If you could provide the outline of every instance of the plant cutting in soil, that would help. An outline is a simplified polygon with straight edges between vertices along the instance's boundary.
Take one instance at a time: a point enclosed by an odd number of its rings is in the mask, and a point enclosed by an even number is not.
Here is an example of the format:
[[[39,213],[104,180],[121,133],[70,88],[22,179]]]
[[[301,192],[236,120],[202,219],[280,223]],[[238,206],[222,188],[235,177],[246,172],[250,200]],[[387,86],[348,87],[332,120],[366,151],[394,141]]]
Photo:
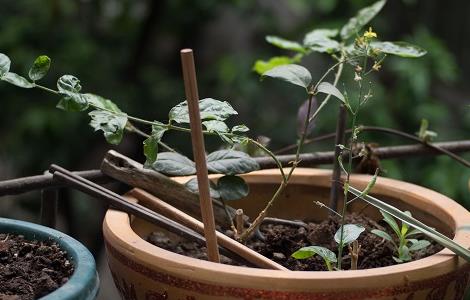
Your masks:
[[[61,249],[55,242],[49,240],[45,241],[27,240],[21,235],[0,234],[0,300],[31,300],[40,298],[57,289],[68,281],[74,270],[73,264],[68,260],[67,253]]]
[[[368,154],[358,138],[363,127],[359,125],[360,113],[369,101],[373,101],[374,91],[370,76],[383,68],[387,55],[416,59],[426,54],[425,50],[409,43],[381,41],[372,27],[364,29],[387,2],[382,0],[361,10],[340,29],[316,29],[306,34],[302,43],[268,35],[266,40],[277,47],[295,52],[295,56],[284,56],[256,62],[254,68],[264,78],[280,79],[304,90],[307,101],[300,107],[301,124],[294,154],[288,168],[264,143],[247,136],[249,128],[243,124],[228,126],[229,119],[239,113],[227,102],[209,98],[199,100],[200,117],[204,135],[218,137],[223,143],[222,149],[209,153],[206,157],[208,172],[223,175],[210,184],[210,197],[223,203],[230,228],[221,228],[227,235],[293,270],[321,270],[336,271],[359,268],[370,268],[402,263],[434,254],[444,246],[470,261],[470,252],[439,232],[415,219],[411,215],[369,195],[380,172],[380,168],[371,168],[374,175],[365,189],[359,190],[349,184],[355,161],[361,161]],[[89,111],[90,125],[97,131],[102,131],[107,141],[112,144],[120,144],[125,130],[144,137],[143,149],[146,159],[144,167],[171,176],[195,175],[197,170],[194,162],[163,142],[164,136],[173,131],[192,133],[190,110],[186,101],[181,102],[171,109],[166,122],[144,120],[127,114],[110,100],[91,93],[82,93],[81,81],[73,75],[60,76],[55,90],[37,83],[47,73],[51,60],[46,56],[37,57],[31,68],[28,79],[10,71],[12,61],[5,55],[0,53],[0,79],[22,88],[37,88],[60,97],[57,108],[67,111]],[[342,206],[338,208],[340,194],[333,192],[330,207],[315,201],[312,195],[312,205],[319,205],[332,215],[326,220],[317,224],[303,220],[294,225],[290,220],[265,221],[270,209],[284,192],[301,160],[302,149],[323,109],[332,99],[337,100],[341,107],[335,149],[335,173],[333,191],[339,187],[343,197]],[[246,220],[242,212],[235,214],[229,204],[248,195],[249,187],[239,175],[260,169],[258,162],[242,150],[252,146],[272,160],[279,169],[280,183],[265,207],[254,220]],[[158,233],[149,235],[148,240],[157,245],[176,252],[202,258],[203,248],[188,241],[177,243]],[[335,61],[318,80],[314,80],[309,70],[298,64],[312,52],[326,53]],[[378,224],[366,216],[350,214],[348,207],[352,202],[361,200],[379,209],[384,217],[384,222]],[[435,133],[428,130],[428,124],[424,120],[417,139],[428,146]],[[195,193],[199,192],[198,182],[193,178],[186,183],[186,188]],[[355,88],[348,89],[342,88],[344,74],[348,74]],[[348,140],[344,138],[347,113],[350,125]],[[142,126],[151,130],[147,134]]]

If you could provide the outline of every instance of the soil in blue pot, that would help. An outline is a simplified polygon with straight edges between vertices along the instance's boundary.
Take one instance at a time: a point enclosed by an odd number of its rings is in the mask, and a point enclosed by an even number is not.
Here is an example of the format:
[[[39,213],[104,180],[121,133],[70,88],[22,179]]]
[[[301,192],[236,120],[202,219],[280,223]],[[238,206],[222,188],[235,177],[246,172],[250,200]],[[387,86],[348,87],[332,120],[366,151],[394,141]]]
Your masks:
[[[26,240],[23,236],[4,234],[0,234],[0,300],[31,300],[38,299],[52,292],[57,289],[68,281],[74,270],[73,266],[68,259],[67,253],[59,248],[59,246],[52,240],[41,241],[31,240]]]

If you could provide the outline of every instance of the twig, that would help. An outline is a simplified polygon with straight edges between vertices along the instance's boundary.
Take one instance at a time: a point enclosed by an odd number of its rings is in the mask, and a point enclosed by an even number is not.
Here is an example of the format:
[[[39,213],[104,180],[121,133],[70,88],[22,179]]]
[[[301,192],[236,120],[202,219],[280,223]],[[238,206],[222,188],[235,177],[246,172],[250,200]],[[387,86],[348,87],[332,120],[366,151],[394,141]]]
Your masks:
[[[357,240],[355,240],[354,242],[353,240],[353,245],[348,245],[349,253],[349,254],[351,258],[351,270],[357,270],[359,254],[360,254],[361,246],[362,245],[359,245]]]
[[[264,218],[263,223],[277,224],[281,225],[285,225],[298,227],[302,227],[308,229],[308,225],[304,222],[303,221],[299,221],[283,219],[269,217],[265,217],[267,218]]]
[[[237,209],[236,212],[235,216],[236,232],[236,236],[243,234],[244,228],[244,223],[243,216],[244,214],[243,209]]]
[[[341,192],[342,187],[339,182],[341,175],[341,170],[340,166],[339,161],[335,159],[333,163],[332,183],[332,187],[330,191],[330,203],[329,207],[334,211],[336,211],[338,206],[338,199]],[[345,136],[346,125],[347,111],[345,105],[340,105],[338,116],[336,131],[335,144],[334,156],[338,158],[341,154],[341,148],[337,145],[344,144]]]
[[[457,141],[441,142],[426,145],[420,144],[405,145],[374,148],[374,154],[380,159],[384,159],[430,155],[440,155],[445,153],[434,148],[429,147],[429,145],[443,149],[448,152],[457,153],[470,151],[470,140],[461,140]],[[320,152],[301,154],[299,166],[304,167],[310,167],[322,164],[331,164],[335,160],[334,151],[323,151],[325,152]],[[269,157],[257,157],[256,160],[262,169],[274,168],[278,165]],[[293,155],[277,155],[278,159],[283,166],[289,166],[289,163],[296,157]]]

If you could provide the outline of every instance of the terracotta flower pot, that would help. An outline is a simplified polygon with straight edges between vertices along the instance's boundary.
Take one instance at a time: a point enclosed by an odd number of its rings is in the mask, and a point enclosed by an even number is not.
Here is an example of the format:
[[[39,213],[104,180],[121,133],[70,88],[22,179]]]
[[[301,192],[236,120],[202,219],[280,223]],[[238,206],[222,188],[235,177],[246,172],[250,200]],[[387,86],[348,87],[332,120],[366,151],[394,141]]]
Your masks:
[[[142,238],[154,230],[160,230],[139,219],[130,220],[127,214],[113,210],[108,210],[103,225],[109,263],[116,285],[124,299],[179,299],[183,300],[200,299],[328,299],[332,300],[377,299],[448,299],[457,300],[462,299],[469,282],[470,265],[446,249],[432,256],[416,261],[394,266],[365,270],[333,272],[309,272],[301,271],[289,272],[222,265],[182,256],[151,245]],[[470,224],[470,214],[456,202],[438,193],[416,185],[386,178],[379,178],[372,194],[403,209],[410,210],[414,216],[446,234],[465,247],[470,247],[470,232],[458,229],[463,225]],[[317,200],[327,203],[329,195],[330,177],[331,172],[326,170],[298,168],[284,195],[272,209],[271,216],[297,219],[322,220],[328,213],[311,202]],[[259,212],[280,180],[279,172],[275,170],[262,170],[244,176],[251,188],[249,197],[233,204],[252,216]],[[360,188],[365,187],[371,176],[353,176],[353,185]],[[379,211],[369,206],[364,212],[372,218],[380,219]],[[364,207],[364,202],[357,201],[352,205],[352,210]],[[178,181],[188,180],[179,177]]]

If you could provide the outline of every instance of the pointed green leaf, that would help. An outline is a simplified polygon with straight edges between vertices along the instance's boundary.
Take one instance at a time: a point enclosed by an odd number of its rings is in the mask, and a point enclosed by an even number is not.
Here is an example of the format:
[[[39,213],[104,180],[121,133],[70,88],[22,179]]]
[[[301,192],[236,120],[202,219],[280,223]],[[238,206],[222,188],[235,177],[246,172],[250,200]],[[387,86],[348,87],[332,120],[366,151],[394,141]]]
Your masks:
[[[326,82],[322,82],[318,85],[317,89],[317,92],[324,93],[330,95],[332,95],[339,99],[341,102],[346,103],[345,99],[343,95],[335,86],[330,83]]]
[[[207,157],[207,166],[209,171],[213,173],[217,173],[229,175],[233,175],[246,173],[254,171],[259,169],[258,163],[246,153],[240,151],[230,150],[219,150],[209,154]]]
[[[195,163],[188,158],[178,153],[172,152],[160,152],[157,159],[152,165],[148,166],[159,172],[163,173],[167,175],[176,176],[181,176],[192,175],[196,173]]]
[[[11,62],[9,58],[9,57],[2,53],[0,53],[0,78],[10,70]]]
[[[390,226],[397,236],[398,237],[402,236],[401,235],[401,231],[397,223],[393,217],[389,214],[386,212],[381,210],[380,213],[382,214],[383,218],[384,221]],[[362,197],[364,196],[359,196]]]
[[[127,123],[127,115],[123,113],[114,113],[106,111],[98,110],[94,110],[89,113],[90,118],[91,116],[90,126],[94,128],[96,131],[101,130],[108,143],[118,145],[121,141],[123,136],[123,132]]]
[[[394,55],[406,58],[416,58],[424,56],[427,52],[426,50],[418,46],[403,41],[393,42],[386,41],[386,42],[375,41],[371,43],[371,47],[379,50],[383,53],[391,54]]]
[[[34,84],[30,82],[25,78],[15,73],[11,72],[6,72],[1,78],[1,80],[8,82],[10,82],[9,83],[22,88],[33,88],[34,86]]]
[[[224,200],[230,201],[233,200],[238,200],[247,196],[249,192],[249,188],[244,179],[238,176],[231,175],[227,175],[220,178],[217,183],[217,189],[220,194],[220,197]]]
[[[257,60],[254,65],[252,69],[257,73],[260,75],[275,67],[282,65],[292,64],[292,63],[296,62],[295,60],[290,57],[284,56],[278,56],[270,58],[268,61],[261,60]]]
[[[186,188],[187,188],[192,192],[198,194],[199,192],[198,183],[197,178],[192,178],[192,179],[185,183]],[[209,185],[210,197],[214,199],[219,199],[221,196],[218,190],[217,191],[217,186],[211,181],[209,181]]]
[[[29,78],[33,81],[37,81],[41,79],[46,75],[49,70],[51,62],[51,60],[48,56],[44,55],[40,55],[42,56],[37,57],[29,71]]]
[[[364,8],[359,11],[356,16],[350,19],[347,24],[344,25],[340,31],[341,39],[345,40],[357,33],[375,17],[385,4],[387,0],[382,0],[376,2],[370,6]]]
[[[210,98],[206,98],[199,101],[199,104],[201,120],[214,120],[223,121],[233,115],[237,115],[238,114],[232,107],[228,102],[224,102]],[[186,101],[180,103],[171,109],[169,113],[169,119],[178,123],[189,123],[189,113],[187,103]]]
[[[361,233],[365,231],[365,228],[362,226],[354,224],[345,224],[343,228],[344,228],[343,233],[343,238],[341,242],[341,227],[338,229],[334,236],[335,241],[339,244],[344,246],[345,245],[349,244],[356,240],[357,240]]]
[[[307,89],[310,84],[312,80],[311,74],[305,67],[295,64],[289,64],[287,65],[283,65],[275,67],[268,71],[263,73],[262,77],[270,77],[282,80],[290,83],[296,85],[303,87]]]
[[[294,41],[287,40],[283,38],[275,36],[266,36],[266,41],[271,44],[279,48],[283,49],[290,50],[302,53],[305,53],[306,51],[303,46],[299,43]]]
[[[313,51],[331,53],[337,52],[340,48],[340,44],[335,40],[331,39],[338,34],[338,30],[334,29],[317,29],[308,33],[305,37],[303,42],[305,47],[307,47]]]

